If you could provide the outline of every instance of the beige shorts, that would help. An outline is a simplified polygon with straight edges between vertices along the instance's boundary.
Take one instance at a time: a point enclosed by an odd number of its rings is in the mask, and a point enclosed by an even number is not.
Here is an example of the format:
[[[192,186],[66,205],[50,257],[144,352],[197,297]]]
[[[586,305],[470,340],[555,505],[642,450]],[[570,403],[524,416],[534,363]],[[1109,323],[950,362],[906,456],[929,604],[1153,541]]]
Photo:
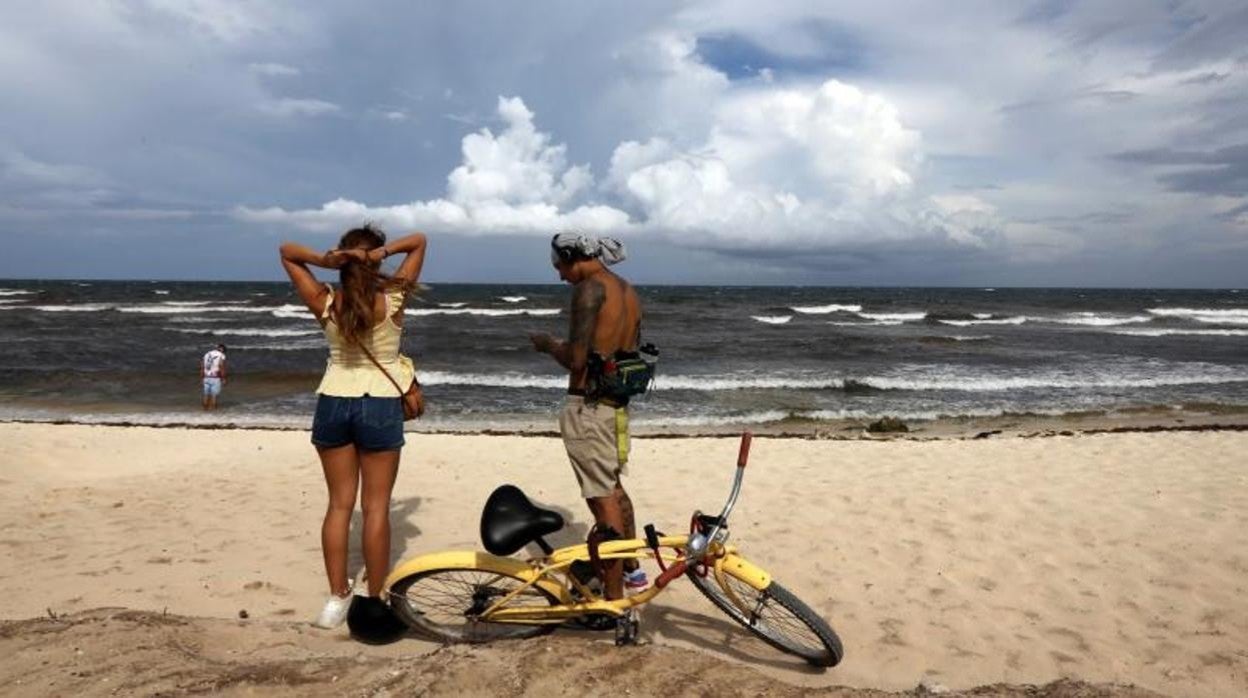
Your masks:
[[[609,496],[627,470],[629,442],[627,408],[615,408],[599,403],[586,403],[584,397],[568,395],[559,419],[560,430],[566,450],[585,499]]]

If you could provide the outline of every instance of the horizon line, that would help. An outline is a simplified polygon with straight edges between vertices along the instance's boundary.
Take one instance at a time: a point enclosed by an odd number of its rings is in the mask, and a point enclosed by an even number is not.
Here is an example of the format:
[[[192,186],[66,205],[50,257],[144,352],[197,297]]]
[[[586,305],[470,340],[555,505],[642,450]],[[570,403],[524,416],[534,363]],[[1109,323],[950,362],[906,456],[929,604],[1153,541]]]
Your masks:
[[[629,282],[638,287],[651,286],[731,288],[859,288],[899,289],[907,288],[935,289],[1028,290],[1050,289],[1057,290],[1127,290],[1200,291],[1240,291],[1243,287],[1222,286],[1216,287],[1176,286],[1086,286],[983,284],[964,285],[944,284],[921,285],[905,284],[859,284],[855,285],[837,284],[724,284],[661,282]],[[151,283],[268,284],[281,284],[290,283],[285,279],[187,279],[165,278],[39,277],[0,277],[0,283],[7,282],[28,283],[32,282]],[[492,286],[509,285],[538,286],[565,286],[566,282],[426,280],[418,283],[432,286],[436,284]]]

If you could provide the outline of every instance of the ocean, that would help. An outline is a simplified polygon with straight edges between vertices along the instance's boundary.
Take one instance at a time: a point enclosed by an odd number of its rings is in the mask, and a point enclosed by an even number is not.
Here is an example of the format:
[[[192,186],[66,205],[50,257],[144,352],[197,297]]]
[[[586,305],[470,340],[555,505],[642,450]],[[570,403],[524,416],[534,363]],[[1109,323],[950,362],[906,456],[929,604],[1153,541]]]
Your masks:
[[[656,388],[636,401],[632,419],[639,428],[687,430],[864,422],[889,415],[910,422],[1010,415],[1129,414],[1154,411],[1242,412],[1248,409],[1248,294],[1233,290],[752,287],[639,286],[644,308],[643,338],[661,348]],[[315,387],[328,354],[318,325],[285,282],[63,281],[0,280],[0,419],[292,427],[310,426]],[[567,380],[553,361],[531,350],[529,332],[566,333],[568,286],[434,284],[408,303],[403,350],[416,360],[430,410],[416,429],[477,430],[552,430]],[[198,365],[202,354],[219,341],[227,344],[231,373],[218,411],[207,415],[199,409]]]

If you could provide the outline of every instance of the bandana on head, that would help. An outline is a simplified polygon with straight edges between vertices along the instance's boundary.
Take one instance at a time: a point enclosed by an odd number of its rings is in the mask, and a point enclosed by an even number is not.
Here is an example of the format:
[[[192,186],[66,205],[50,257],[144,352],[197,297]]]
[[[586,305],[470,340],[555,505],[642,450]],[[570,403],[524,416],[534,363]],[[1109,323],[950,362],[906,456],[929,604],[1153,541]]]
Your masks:
[[[551,253],[552,263],[560,262],[558,250],[568,250],[573,251],[583,257],[600,260],[604,265],[610,266],[625,260],[626,252],[623,243],[613,238],[606,237],[598,238],[575,232],[564,232],[553,236]]]

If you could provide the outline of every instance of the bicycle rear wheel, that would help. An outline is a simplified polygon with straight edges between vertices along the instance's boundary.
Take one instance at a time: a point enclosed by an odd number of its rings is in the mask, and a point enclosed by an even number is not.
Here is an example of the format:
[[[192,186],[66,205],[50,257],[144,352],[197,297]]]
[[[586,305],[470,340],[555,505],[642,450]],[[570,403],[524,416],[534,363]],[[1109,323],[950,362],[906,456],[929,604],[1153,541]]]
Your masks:
[[[519,639],[537,636],[553,631],[558,624],[495,623],[482,620],[479,616],[506,596],[525,585],[525,581],[509,573],[481,568],[447,568],[422,571],[401,579],[391,586],[390,602],[397,615],[411,627],[448,643],[481,643],[501,639]],[[543,588],[533,584],[507,602],[507,608],[542,607],[559,605],[558,599]]]
[[[798,656],[815,666],[830,667],[836,666],[844,656],[840,639],[827,623],[807,605],[778,583],[772,581],[762,592],[734,575],[731,569],[722,569],[722,584],[713,573],[703,577],[691,571],[688,576],[697,588],[722,611],[758,637],[779,650]]]

